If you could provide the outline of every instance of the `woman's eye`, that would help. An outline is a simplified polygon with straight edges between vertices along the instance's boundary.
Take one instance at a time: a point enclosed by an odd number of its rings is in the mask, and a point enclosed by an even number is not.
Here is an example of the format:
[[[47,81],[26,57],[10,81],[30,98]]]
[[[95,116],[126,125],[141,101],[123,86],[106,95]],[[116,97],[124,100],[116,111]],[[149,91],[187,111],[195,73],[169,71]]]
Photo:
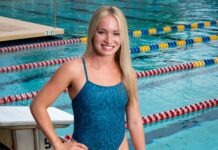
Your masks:
[[[114,33],[114,35],[119,36],[121,34],[119,33]]]
[[[101,34],[105,33],[103,32],[105,31],[99,31],[96,33]]]

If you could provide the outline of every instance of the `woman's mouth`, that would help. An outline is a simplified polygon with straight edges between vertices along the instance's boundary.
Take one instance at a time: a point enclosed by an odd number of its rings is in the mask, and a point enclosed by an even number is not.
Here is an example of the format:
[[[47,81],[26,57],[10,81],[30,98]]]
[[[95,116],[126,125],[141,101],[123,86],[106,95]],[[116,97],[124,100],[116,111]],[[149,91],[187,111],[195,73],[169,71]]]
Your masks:
[[[102,47],[106,50],[111,50],[115,47],[112,45],[102,45]]]

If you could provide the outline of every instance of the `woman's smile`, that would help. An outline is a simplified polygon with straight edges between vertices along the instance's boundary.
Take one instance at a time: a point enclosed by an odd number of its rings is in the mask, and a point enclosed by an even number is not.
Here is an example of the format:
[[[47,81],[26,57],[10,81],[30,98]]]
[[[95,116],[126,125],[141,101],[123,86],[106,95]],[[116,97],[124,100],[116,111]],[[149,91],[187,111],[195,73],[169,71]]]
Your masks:
[[[102,46],[104,50],[108,50],[108,51],[113,49],[114,47],[115,46],[111,45],[102,44]]]

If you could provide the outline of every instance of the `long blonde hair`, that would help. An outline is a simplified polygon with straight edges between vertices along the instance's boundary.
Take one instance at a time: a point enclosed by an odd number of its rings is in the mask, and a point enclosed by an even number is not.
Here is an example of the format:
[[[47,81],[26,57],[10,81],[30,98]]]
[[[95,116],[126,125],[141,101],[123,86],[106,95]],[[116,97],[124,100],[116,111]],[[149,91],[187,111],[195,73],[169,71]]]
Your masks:
[[[121,46],[119,50],[117,52],[115,58],[121,68],[123,80],[127,89],[128,93],[129,101],[130,102],[137,98],[137,93],[136,76],[131,64],[130,50],[129,43],[128,29],[126,19],[124,15],[120,9],[116,7],[112,6],[104,6],[100,8],[99,8],[93,15],[90,22],[88,30],[88,34],[87,45],[86,50],[84,55],[88,55],[89,57],[92,53],[92,50],[94,50],[93,38],[97,27],[103,17],[109,15],[113,15],[117,20],[119,24],[119,27],[121,39]]]

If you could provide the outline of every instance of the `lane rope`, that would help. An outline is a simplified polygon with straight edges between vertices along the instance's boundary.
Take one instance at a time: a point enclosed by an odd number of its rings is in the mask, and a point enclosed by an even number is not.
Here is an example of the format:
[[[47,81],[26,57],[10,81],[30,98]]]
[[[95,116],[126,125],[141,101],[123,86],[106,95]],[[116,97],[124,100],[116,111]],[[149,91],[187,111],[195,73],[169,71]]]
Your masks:
[[[144,45],[132,48],[130,48],[131,52],[132,53],[149,52],[155,50],[162,50],[170,48],[181,48],[186,46],[195,44],[200,43],[207,43],[213,41],[217,41],[218,39],[218,35],[214,35],[210,36],[196,37],[192,39],[180,40],[172,41],[168,42],[160,43],[149,45]]]
[[[167,73],[176,71],[180,70],[184,70],[203,67],[210,65],[218,64],[218,57],[217,57],[213,59],[201,60],[193,62],[180,64],[172,66],[165,67],[154,69],[151,70],[138,72],[136,73],[138,77],[149,76],[154,75]],[[42,67],[46,67],[55,65],[62,64],[76,58],[82,57],[80,56],[72,56],[74,57],[69,57],[57,59],[44,61],[31,63],[17,65],[2,67],[0,67],[0,73],[5,73],[17,71],[22,71],[24,70],[37,68]]]
[[[154,69],[151,70],[138,72],[136,74],[138,79],[139,78],[151,76],[157,75],[164,74],[177,71],[186,70],[197,68],[198,68],[211,65],[218,64],[218,57],[214,58],[216,59],[210,59],[198,61],[188,63],[180,64],[172,66],[165,67]]]
[[[207,27],[214,26],[218,24],[218,20],[212,20],[214,21],[209,21],[196,23],[188,24],[184,25],[182,24],[174,26],[165,26],[162,28],[154,28],[138,30],[129,31],[129,35],[135,37],[139,37],[142,35],[153,35],[161,33],[165,33],[173,31],[177,31],[181,32],[186,30],[202,28]],[[83,37],[79,38],[75,38],[64,40],[60,40],[45,42],[41,42],[37,43],[27,44],[12,46],[4,47],[0,48],[0,54],[7,53],[17,52],[20,51],[34,49],[48,47],[65,45],[79,43],[86,43],[87,41],[87,37]]]
[[[189,63],[181,64],[173,66],[159,68],[145,71],[137,72],[136,71],[137,78],[141,78],[146,77],[157,75],[164,74],[177,71],[185,70],[202,67],[211,65],[218,64],[218,57],[214,58],[216,59],[210,59],[201,61],[197,61]],[[32,92],[15,95],[7,96],[0,98],[0,104],[4,104],[13,102],[18,101],[20,101],[33,98],[37,95],[35,94],[39,91],[34,91]]]
[[[74,57],[69,57],[56,59],[43,61],[31,63],[17,65],[2,67],[0,67],[0,73],[4,73],[16,71],[22,71],[24,70],[37,68],[42,67],[52,66],[55,65],[62,64],[76,58],[78,58],[81,56],[72,56]]]
[[[218,99],[216,98],[215,98],[211,100],[208,100],[201,102],[185,106],[163,112],[158,113],[150,115],[143,117],[142,116],[143,124],[145,125],[150,124],[156,122],[157,122],[168,119],[187,114],[209,108],[216,107],[218,106]]]
[[[17,52],[27,50],[42,48],[49,47],[59,46],[72,44],[84,42],[85,43],[87,39],[85,38],[87,37],[83,37],[79,38],[74,38],[66,40],[58,40],[46,42],[42,42],[29,44],[25,44],[13,46],[4,47],[0,48],[0,54],[9,53]]]
[[[162,33],[177,32],[175,31],[179,32],[183,32],[187,30],[200,29],[207,27],[214,26],[218,25],[218,20],[212,20],[214,21],[209,21],[187,24],[182,24],[171,26],[165,26],[161,28],[153,28],[137,30],[129,31],[129,35],[135,37],[141,37],[143,35],[156,35]]]
[[[157,113],[142,117],[143,125],[146,125],[165,120],[177,117],[184,115],[187,115],[192,113],[195,112],[208,109],[211,108],[217,107],[218,105],[218,98],[214,98],[214,99],[202,101],[202,102],[197,103],[185,106],[177,108],[162,112]],[[71,141],[72,137],[70,134],[60,137],[67,141]],[[127,124],[126,123],[126,128],[128,128]]]
[[[194,38],[183,40],[179,40],[167,42],[160,43],[148,45],[144,45],[132,48],[130,48],[131,53],[148,52],[154,50],[162,50],[170,48],[177,48],[186,47],[184,46],[200,43],[207,43],[213,41],[217,41],[218,39],[218,35],[213,35],[211,36],[196,37]],[[52,46],[60,46],[64,44],[61,44],[66,42],[64,42],[52,41],[53,44],[48,44],[52,42],[47,42],[37,43],[29,45],[21,45],[6,47],[0,48],[0,54],[6,53],[10,53],[20,51],[33,49],[38,48],[42,48]],[[87,39],[85,38],[80,38],[81,41],[86,42]],[[62,41],[64,41],[63,39]]]

